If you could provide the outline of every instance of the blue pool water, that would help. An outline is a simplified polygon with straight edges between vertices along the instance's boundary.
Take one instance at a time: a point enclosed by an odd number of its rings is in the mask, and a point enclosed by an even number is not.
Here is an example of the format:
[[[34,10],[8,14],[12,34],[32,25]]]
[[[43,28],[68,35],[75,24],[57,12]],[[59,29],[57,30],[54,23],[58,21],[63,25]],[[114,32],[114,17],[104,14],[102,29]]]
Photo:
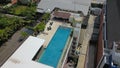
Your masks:
[[[71,28],[67,28],[60,26],[59,27],[53,37],[48,45],[48,46],[45,50],[42,55],[39,59],[39,62],[53,67],[56,68],[62,53],[67,41],[69,36],[71,32]]]

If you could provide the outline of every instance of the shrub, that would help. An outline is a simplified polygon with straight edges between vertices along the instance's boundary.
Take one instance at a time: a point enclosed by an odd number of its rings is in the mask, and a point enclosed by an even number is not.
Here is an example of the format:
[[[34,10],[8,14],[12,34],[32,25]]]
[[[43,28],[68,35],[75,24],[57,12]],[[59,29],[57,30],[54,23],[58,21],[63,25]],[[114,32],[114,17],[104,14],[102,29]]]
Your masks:
[[[41,22],[41,23],[37,25],[34,29],[35,31],[39,32],[40,31],[44,31],[45,27],[45,23],[43,22]]]

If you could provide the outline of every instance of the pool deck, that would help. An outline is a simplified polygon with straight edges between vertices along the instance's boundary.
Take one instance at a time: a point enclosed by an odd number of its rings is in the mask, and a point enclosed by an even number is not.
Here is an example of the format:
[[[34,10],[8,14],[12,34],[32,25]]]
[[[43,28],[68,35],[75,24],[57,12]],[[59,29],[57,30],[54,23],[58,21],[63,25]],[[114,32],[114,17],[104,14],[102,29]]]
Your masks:
[[[43,45],[44,48],[46,48],[50,41],[54,35],[54,34],[59,26],[61,25],[65,26],[62,24],[64,24],[68,27],[70,27],[70,24],[66,24],[62,22],[54,21],[50,21],[52,20],[48,21],[47,25],[46,23],[46,27],[44,31],[44,32],[41,33],[36,37],[44,39],[45,41]],[[53,23],[51,26],[51,30],[47,30],[47,26],[48,28],[50,26],[50,22],[54,22]]]

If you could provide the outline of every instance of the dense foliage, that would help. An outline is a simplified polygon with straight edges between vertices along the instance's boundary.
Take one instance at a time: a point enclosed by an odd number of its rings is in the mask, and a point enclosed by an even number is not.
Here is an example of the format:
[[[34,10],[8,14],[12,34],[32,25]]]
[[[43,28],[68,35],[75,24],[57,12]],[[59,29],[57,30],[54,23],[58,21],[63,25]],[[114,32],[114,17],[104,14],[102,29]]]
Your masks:
[[[33,26],[33,25],[35,21],[36,7],[36,5],[35,4],[23,5],[15,4],[17,5],[13,5],[13,6],[1,9],[0,12],[4,13],[5,14],[7,13],[8,15],[2,15],[0,14],[1,15],[0,18],[0,44],[1,44],[10,38],[17,30],[22,28],[23,27],[27,25],[29,29],[31,29],[35,31],[35,33],[37,33],[38,35],[39,32],[44,30],[45,29],[45,25],[47,21],[48,21],[50,17],[50,13],[45,13],[42,17],[42,22],[41,22],[34,27]],[[27,34],[23,32],[21,34],[22,36],[26,36]]]
[[[46,23],[42,22],[40,23],[34,27],[34,30],[37,32],[44,31],[45,27],[45,24]]]
[[[42,16],[42,20],[46,22],[50,17],[50,13],[46,13]]]
[[[39,34],[37,33],[44,31],[46,23],[49,19],[50,17],[50,13],[46,13],[44,14],[43,14],[42,18],[42,22],[41,22],[37,25],[34,27],[35,34]]]
[[[1,44],[10,38],[14,33],[15,32],[19,29],[20,29],[26,25],[33,25],[31,24],[35,22],[35,20],[34,19],[36,11],[36,4],[32,3],[31,3],[28,5],[23,5],[18,3],[16,4],[15,4],[10,7],[2,8],[0,11],[1,12],[7,14],[5,13],[9,14],[7,15],[0,14],[0,44]],[[22,33],[23,37],[25,34],[26,33]],[[4,0],[1,0],[0,2],[3,2]],[[5,0],[5,2],[4,3],[8,2]],[[2,4],[5,5],[6,5],[6,4]]]
[[[21,28],[26,25],[31,23],[31,21],[26,21],[20,18],[14,17],[9,17],[1,15],[0,18],[0,44],[5,41],[12,36],[13,33],[17,30]]]
[[[8,10],[11,10],[8,12],[15,15],[24,16],[28,18],[33,18],[34,14],[35,16],[36,10],[36,6],[16,6],[12,7]]]

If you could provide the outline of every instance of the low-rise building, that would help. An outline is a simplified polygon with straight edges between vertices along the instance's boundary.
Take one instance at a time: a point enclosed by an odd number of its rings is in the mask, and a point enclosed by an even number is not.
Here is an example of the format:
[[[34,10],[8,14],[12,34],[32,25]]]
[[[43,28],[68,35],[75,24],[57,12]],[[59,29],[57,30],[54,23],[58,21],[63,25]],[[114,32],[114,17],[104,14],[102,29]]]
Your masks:
[[[39,51],[39,50],[43,44],[45,40],[43,39],[38,38],[31,36],[29,36],[23,44],[11,55],[8,59],[1,67],[2,68],[53,68],[53,67],[46,65],[44,65],[44,64],[33,61],[34,56],[36,55],[37,51]]]
[[[37,12],[43,13],[48,11],[48,9],[51,13],[55,8],[58,8],[64,10],[73,11],[77,12],[81,12],[86,16],[88,14],[89,8],[91,4],[91,0],[49,0],[51,1],[47,0],[41,0],[39,4],[38,3]]]

